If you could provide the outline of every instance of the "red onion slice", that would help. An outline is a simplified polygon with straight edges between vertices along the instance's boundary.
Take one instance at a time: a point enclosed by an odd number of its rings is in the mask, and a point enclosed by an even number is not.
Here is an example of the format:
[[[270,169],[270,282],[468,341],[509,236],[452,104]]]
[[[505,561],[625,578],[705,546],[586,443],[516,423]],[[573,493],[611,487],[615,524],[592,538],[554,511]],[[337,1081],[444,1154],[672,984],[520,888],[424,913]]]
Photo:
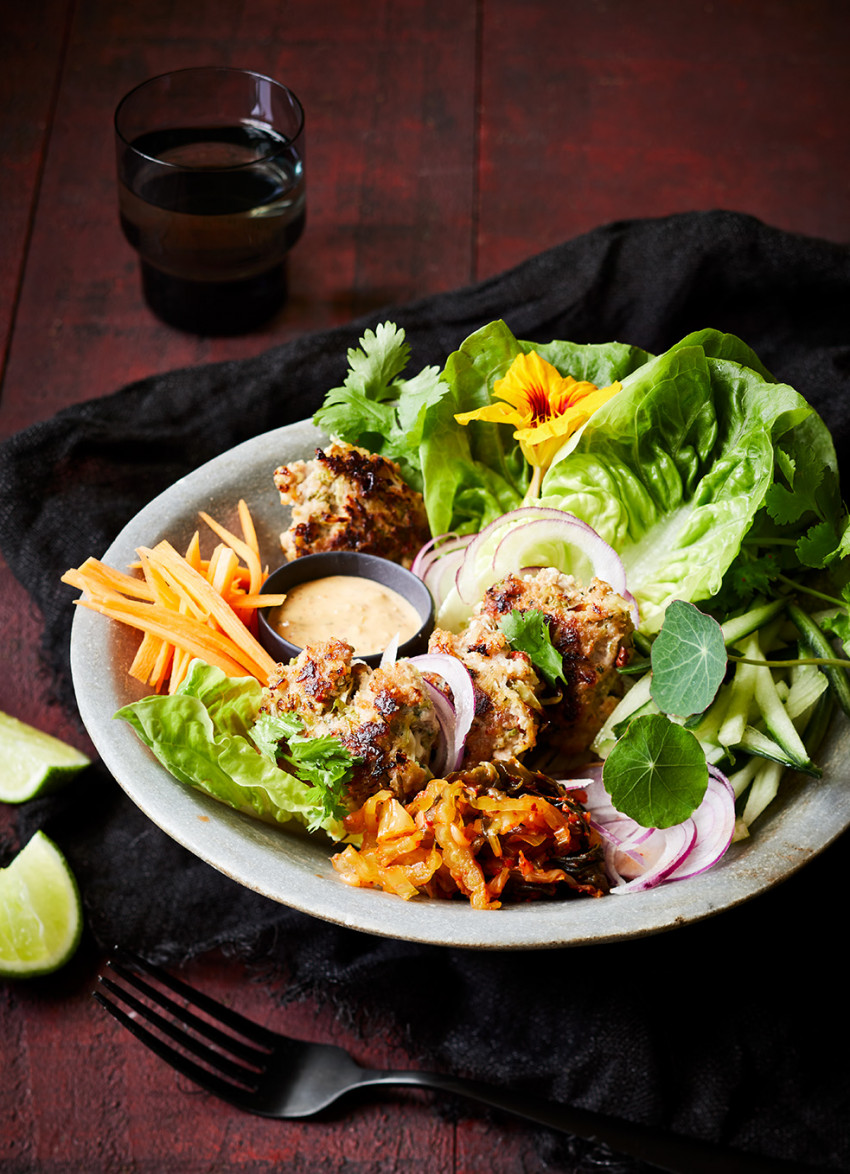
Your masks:
[[[450,771],[459,769],[463,758],[465,743],[474,715],[474,691],[471,677],[466,667],[458,658],[442,653],[428,653],[410,658],[410,662],[422,672],[432,673],[441,677],[452,691],[454,720],[452,729],[446,731],[447,741],[446,770]],[[438,721],[441,714],[438,709]]]
[[[421,547],[414,558],[411,568],[411,572],[424,580],[433,565],[442,559],[447,555],[463,549],[472,541],[474,535],[459,536],[454,531],[434,537]]]
[[[617,553],[583,520],[556,508],[525,506],[505,514],[486,527],[469,544],[455,576],[455,586],[460,599],[468,605],[476,604],[486,589],[508,574],[528,565],[538,565],[534,553],[543,544],[551,544],[557,553],[550,564],[562,570],[568,565],[565,555],[569,549],[578,550],[589,560],[594,576],[605,582],[628,601],[636,626],[638,622],[637,602],[627,589],[625,570]],[[493,547],[488,559],[487,549]]]
[[[668,829],[653,829],[651,835],[640,844],[627,841],[612,852],[606,851],[606,860],[616,882],[611,888],[612,895],[642,891],[656,886],[667,879],[693,849],[697,835],[697,828],[694,820],[687,820]],[[629,877],[630,863],[634,865],[634,875]]]
[[[709,779],[705,796],[701,804],[692,817],[697,829],[697,838],[693,849],[682,863],[666,878],[671,881],[688,878],[707,870],[723,856],[731,843],[735,825],[735,799],[734,792],[727,778],[713,766],[709,764]]]
[[[497,581],[513,570],[526,564],[526,551],[530,549],[538,551],[544,544],[554,548],[556,553],[549,564],[564,572],[566,559],[558,560],[558,550],[565,552],[571,548],[580,551],[590,563],[594,577],[606,583],[629,604],[636,626],[638,622],[637,604],[627,587],[625,569],[617,552],[593,530],[574,516],[563,513],[560,518],[532,519],[512,529],[500,541],[493,558],[493,568]]]
[[[615,809],[601,780],[601,772],[589,767],[586,806],[592,822],[603,838],[606,863],[613,885],[611,892],[622,893],[641,891],[659,884],[688,878],[705,871],[722,857],[731,843],[735,822],[735,799],[732,787],[722,772],[709,763],[708,785],[702,803],[687,821],[666,829],[644,828]]]
[[[440,733],[432,766],[435,777],[440,777],[458,767],[454,763],[456,756],[455,742],[456,714],[453,706],[447,697],[429,681],[424,680],[425,687],[435,707]]]
[[[475,604],[482,594],[480,568],[476,565],[482,552],[487,546],[502,531],[524,522],[546,517],[563,519],[569,515],[552,507],[539,507],[525,506],[516,509],[498,517],[475,536],[469,545],[463,565],[458,571],[455,585],[461,599],[468,604]],[[485,587],[490,586],[497,578],[488,579]]]
[[[448,533],[432,539],[418,551],[411,566],[411,571],[420,578],[428,588],[438,609],[454,586],[457,571],[463,560],[466,549],[473,539],[474,535],[459,536],[453,533]]]

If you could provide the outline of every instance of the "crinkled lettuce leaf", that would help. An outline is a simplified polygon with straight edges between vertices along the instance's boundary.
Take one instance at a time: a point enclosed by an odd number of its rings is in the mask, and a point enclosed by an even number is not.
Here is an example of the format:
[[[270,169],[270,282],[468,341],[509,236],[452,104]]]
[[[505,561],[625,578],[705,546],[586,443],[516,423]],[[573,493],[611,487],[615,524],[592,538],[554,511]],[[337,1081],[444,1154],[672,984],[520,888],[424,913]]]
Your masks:
[[[641,608],[641,627],[648,632],[658,631],[667,604],[674,599],[699,602],[714,597],[773,486],[777,448],[793,455],[816,443],[819,462],[836,467],[828,431],[802,396],[791,387],[773,381],[749,349],[733,336],[703,330],[646,363],[622,380],[622,390],[593,415],[572,450],[559,453],[543,481],[541,504],[557,506],[587,521],[618,551],[626,568],[627,581]]]
[[[496,518],[520,505],[528,487],[529,471],[511,427],[479,420],[460,427],[454,416],[490,404],[494,381],[504,376],[517,354],[537,350],[563,374],[605,386],[644,363],[649,356],[642,349],[617,343],[581,345],[569,342],[532,343],[518,340],[502,320],[493,321],[472,334],[448,358],[442,372],[430,366],[408,380],[402,374],[410,356],[403,330],[387,322],[364,334],[359,347],[348,351],[349,370],[342,386],[329,391],[313,422],[335,437],[397,461],[408,484],[423,493],[431,534],[478,532]]]
[[[426,505],[433,534],[478,532],[495,519],[521,504],[529,483],[529,471],[510,426],[477,420],[458,427],[454,415],[490,405],[495,381],[504,377],[517,355],[535,350],[563,374],[604,387],[643,364],[649,356],[639,348],[617,343],[585,344],[557,341],[544,344],[518,340],[502,320],[493,321],[472,334],[448,358],[441,376],[449,391],[426,415],[420,449]]]
[[[181,783],[197,788],[233,808],[270,823],[279,824],[294,820],[309,828],[321,827],[335,840],[345,836],[341,823],[325,814],[322,787],[309,785],[278,767],[273,758],[261,752],[250,736],[262,698],[262,688],[254,677],[229,678],[219,669],[197,660],[193,662],[184,681],[174,694],[149,696],[123,707],[113,716],[128,722],[165,768]]]

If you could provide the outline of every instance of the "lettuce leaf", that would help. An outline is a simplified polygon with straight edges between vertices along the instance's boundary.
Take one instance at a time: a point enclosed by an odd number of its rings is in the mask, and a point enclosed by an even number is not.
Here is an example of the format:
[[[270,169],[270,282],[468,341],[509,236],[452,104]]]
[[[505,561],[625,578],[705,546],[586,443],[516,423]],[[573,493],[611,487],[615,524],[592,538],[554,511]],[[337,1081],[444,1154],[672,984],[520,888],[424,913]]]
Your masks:
[[[674,599],[701,602],[717,594],[773,484],[777,446],[793,455],[816,441],[818,458],[835,467],[829,434],[805,399],[788,385],[770,382],[766,371],[742,363],[758,362],[742,342],[719,332],[703,331],[643,365],[623,380],[623,390],[594,414],[572,450],[559,453],[543,481],[541,504],[557,506],[587,521],[618,551],[624,563],[630,588],[640,604],[643,631],[658,631],[667,605]]]
[[[349,369],[342,387],[331,389],[312,421],[331,435],[397,461],[408,484],[423,493],[431,534],[479,532],[491,521],[521,504],[529,482],[529,471],[510,427],[476,420],[467,426],[458,426],[454,415],[490,404],[494,381],[504,376],[517,354],[537,350],[563,374],[605,386],[642,365],[649,356],[639,348],[617,343],[583,345],[557,341],[541,344],[517,340],[503,321],[497,319],[472,334],[448,358],[443,370],[429,366],[410,379],[401,377],[410,357],[403,330],[388,322],[364,333],[359,347],[348,350]]]
[[[521,505],[529,480],[529,471],[510,426],[477,420],[458,427],[454,415],[491,404],[494,381],[503,377],[518,354],[536,350],[563,374],[605,386],[642,365],[649,356],[639,348],[613,343],[584,345],[559,340],[544,344],[518,340],[502,320],[495,320],[472,334],[448,358],[441,376],[450,393],[427,412],[420,449],[426,505],[433,534],[478,532],[497,517]]]
[[[279,824],[294,820],[309,828],[322,827],[335,841],[345,834],[340,822],[326,812],[323,787],[309,785],[278,767],[273,759],[260,751],[250,737],[262,696],[261,684],[252,677],[229,679],[220,669],[195,660],[181,686],[171,695],[153,695],[125,706],[113,716],[128,722],[165,768],[181,783],[197,788],[233,808],[270,823]]]

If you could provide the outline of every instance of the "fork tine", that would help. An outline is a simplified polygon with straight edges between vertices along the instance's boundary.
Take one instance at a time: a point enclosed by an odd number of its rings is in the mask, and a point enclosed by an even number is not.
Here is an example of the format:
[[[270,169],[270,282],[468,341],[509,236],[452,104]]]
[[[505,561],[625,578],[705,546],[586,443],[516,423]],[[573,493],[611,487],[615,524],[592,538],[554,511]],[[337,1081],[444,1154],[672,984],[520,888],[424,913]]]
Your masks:
[[[261,1047],[272,1049],[280,1038],[277,1034],[212,998],[140,956],[122,948],[116,948],[108,964],[117,969],[118,962],[136,970],[140,970],[212,1017]]]
[[[142,1023],[132,1018],[99,991],[93,991],[93,998],[123,1026],[165,1062],[208,1092],[243,1109],[252,1109],[252,1096],[243,1088],[233,1084],[203,1067],[147,1029]]]
[[[224,1077],[249,1088],[255,1088],[260,1072],[255,1068],[246,1068],[238,1061],[209,1046],[191,1034],[182,1025],[178,1025],[161,1015],[156,1010],[133,995],[105,976],[98,976],[100,987],[108,991],[144,1020],[147,1024],[171,1039],[180,1047],[191,1052],[206,1064],[215,1069]],[[134,1022],[138,1021],[133,1016],[129,1016]]]
[[[256,1067],[263,1068],[269,1056],[269,1049],[260,1050],[222,1030],[213,1023],[194,1014],[192,1010],[174,1001],[166,994],[150,985],[134,973],[114,961],[110,961],[109,968],[120,978],[134,987],[161,1009],[170,1013],[186,1027],[190,1028],[217,1046]],[[104,976],[99,976],[99,981],[130,1003],[132,998],[123,988],[117,987]]]

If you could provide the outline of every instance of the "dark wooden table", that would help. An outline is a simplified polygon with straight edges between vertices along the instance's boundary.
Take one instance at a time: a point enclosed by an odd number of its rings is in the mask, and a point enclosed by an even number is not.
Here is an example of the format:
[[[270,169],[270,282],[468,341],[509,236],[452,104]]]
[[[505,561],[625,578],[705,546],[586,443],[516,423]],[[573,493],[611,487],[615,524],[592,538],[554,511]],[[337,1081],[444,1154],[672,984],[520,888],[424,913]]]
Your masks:
[[[549,246],[611,220],[721,207],[749,212],[776,226],[838,241],[850,239],[848,6],[840,0],[717,0],[707,5],[658,0],[387,0],[358,4],[345,0],[149,0],[143,5],[97,0],[34,0],[4,7],[0,25],[2,188],[0,232],[0,336],[3,344],[0,436],[150,373],[227,357],[239,357],[380,307],[486,278]],[[65,972],[39,983],[0,986],[0,1172],[193,1174],[209,1170],[508,1172],[552,1169],[531,1146],[529,1130],[508,1120],[496,1128],[471,1112],[452,1123],[435,1114],[428,1094],[400,1093],[313,1124],[280,1124],[247,1117],[194,1092],[109,1021],[88,997],[100,959],[85,951]],[[292,259],[290,303],[266,329],[237,339],[202,340],[169,330],[151,317],[141,299],[135,257],[119,233],[115,206],[111,112],[121,95],[148,75],[207,62],[251,67],[291,84],[308,111],[309,226]],[[0,709],[85,746],[72,717],[51,705],[36,655],[41,623],[25,592],[0,560]],[[346,1042],[363,1061],[379,1066],[406,1062],[389,1040],[355,1040],[312,1001],[275,1014],[265,986],[249,982],[239,963],[207,956],[189,966],[188,977],[259,1018],[304,1035]],[[11,812],[0,810],[0,833],[8,845],[15,833]]]

